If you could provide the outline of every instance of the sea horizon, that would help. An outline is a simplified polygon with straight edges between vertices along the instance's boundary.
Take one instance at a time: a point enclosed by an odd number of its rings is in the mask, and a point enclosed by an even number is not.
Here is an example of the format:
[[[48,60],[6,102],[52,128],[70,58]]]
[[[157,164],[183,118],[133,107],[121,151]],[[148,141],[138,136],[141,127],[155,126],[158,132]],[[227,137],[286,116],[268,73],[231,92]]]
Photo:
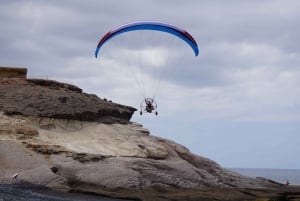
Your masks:
[[[287,182],[291,185],[300,185],[300,169],[290,168],[248,168],[230,167],[226,167],[226,169],[236,172],[242,175],[254,178],[259,177],[267,178],[268,179],[281,183],[286,184]]]

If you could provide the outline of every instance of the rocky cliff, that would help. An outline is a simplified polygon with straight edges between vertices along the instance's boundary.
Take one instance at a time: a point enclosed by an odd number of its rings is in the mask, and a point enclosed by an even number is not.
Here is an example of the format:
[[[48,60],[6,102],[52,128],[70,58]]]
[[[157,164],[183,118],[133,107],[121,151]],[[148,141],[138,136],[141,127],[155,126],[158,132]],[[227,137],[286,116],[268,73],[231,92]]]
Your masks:
[[[0,110],[9,115],[18,114],[29,117],[30,116],[77,120],[86,121],[109,121],[113,122],[118,121],[123,121],[128,122],[136,109],[131,107],[126,106],[110,102],[105,99],[101,99],[92,94],[83,93],[81,89],[75,86],[68,84],[50,80],[34,79],[0,79]]]
[[[27,76],[27,68],[13,67],[1,67],[0,65],[0,78],[26,78]]]
[[[90,94],[83,93],[81,89],[75,86],[54,81],[33,79],[1,79],[0,84],[0,183],[28,183],[45,186],[59,191],[75,191],[99,194],[114,197],[127,198],[146,201],[173,200],[199,200],[299,200],[300,188],[295,186],[288,186],[260,178],[256,179],[245,177],[233,172],[226,170],[211,160],[191,153],[188,149],[172,141],[151,135],[149,131],[138,124],[130,121],[134,108],[114,103]]]

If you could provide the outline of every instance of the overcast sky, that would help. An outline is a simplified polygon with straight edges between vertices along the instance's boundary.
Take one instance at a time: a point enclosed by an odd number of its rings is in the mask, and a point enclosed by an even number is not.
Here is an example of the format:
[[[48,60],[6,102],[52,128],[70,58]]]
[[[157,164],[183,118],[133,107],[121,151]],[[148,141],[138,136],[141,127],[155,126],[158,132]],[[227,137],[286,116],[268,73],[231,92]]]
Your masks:
[[[170,139],[184,145],[196,154],[210,158],[225,167],[294,168],[300,169],[300,50],[299,46],[300,36],[300,0],[254,0],[248,1],[226,0],[191,0],[187,1],[177,0],[121,0],[100,1],[96,0],[53,0],[49,1],[35,0],[0,0],[0,66],[19,66],[29,68],[28,77],[46,78],[74,84],[82,88],[85,92],[97,94],[101,98],[107,98],[113,101],[138,108],[146,91],[146,97],[154,94],[158,105],[159,116],[144,113],[141,117],[137,111],[132,120],[141,123],[155,135]],[[95,48],[101,36],[111,29],[126,23],[140,20],[155,20],[169,23],[185,29],[197,40],[200,50],[199,56],[195,57],[191,48],[181,40],[173,36],[159,32],[143,31],[132,32],[115,37],[102,47],[98,60],[94,56]]]

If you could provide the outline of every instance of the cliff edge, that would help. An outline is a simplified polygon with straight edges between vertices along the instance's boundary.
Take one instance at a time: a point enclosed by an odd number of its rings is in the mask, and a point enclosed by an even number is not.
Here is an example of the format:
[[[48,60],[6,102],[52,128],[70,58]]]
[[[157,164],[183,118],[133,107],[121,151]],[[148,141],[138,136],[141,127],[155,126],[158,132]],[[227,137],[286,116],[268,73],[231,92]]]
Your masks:
[[[136,109],[135,108],[114,103],[105,99],[101,99],[95,95],[91,94],[83,93],[81,89],[76,86],[51,80],[33,79],[23,79],[14,78],[10,79],[0,79],[0,110],[8,115],[19,114],[25,116],[30,116],[54,118],[88,121],[111,121],[109,122],[123,121],[128,122]]]
[[[4,184],[19,183],[28,183],[45,186],[59,191],[75,191],[98,194],[115,197],[147,201],[174,200],[182,201],[237,200],[299,200],[300,188],[296,186],[288,186],[261,178],[256,179],[243,176],[225,169],[210,159],[193,154],[187,148],[172,141],[151,135],[149,131],[139,124],[129,121],[136,109],[108,101],[91,94],[83,93],[81,89],[75,86],[50,80],[12,78],[14,79],[0,79],[0,183]]]

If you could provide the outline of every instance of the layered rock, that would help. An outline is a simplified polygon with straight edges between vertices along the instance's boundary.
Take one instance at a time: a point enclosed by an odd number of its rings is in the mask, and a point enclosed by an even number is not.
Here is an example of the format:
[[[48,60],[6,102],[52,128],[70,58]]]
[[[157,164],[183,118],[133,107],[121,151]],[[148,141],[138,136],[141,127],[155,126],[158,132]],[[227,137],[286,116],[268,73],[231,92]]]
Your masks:
[[[14,67],[1,67],[0,65],[0,79],[3,78],[26,78],[27,76],[27,70],[26,68]]]
[[[297,200],[300,193],[300,187],[288,186],[265,179],[257,179],[249,178],[227,170],[211,160],[191,153],[187,148],[172,141],[150,135],[149,131],[138,124],[129,121],[134,109],[129,107],[105,101],[93,95],[82,93],[80,89],[74,86],[47,80],[1,80],[0,86],[0,183],[28,183],[45,186],[56,190],[94,193],[114,197],[129,198],[146,201],[173,200],[198,200],[272,200]],[[82,109],[82,101],[88,106]]]

